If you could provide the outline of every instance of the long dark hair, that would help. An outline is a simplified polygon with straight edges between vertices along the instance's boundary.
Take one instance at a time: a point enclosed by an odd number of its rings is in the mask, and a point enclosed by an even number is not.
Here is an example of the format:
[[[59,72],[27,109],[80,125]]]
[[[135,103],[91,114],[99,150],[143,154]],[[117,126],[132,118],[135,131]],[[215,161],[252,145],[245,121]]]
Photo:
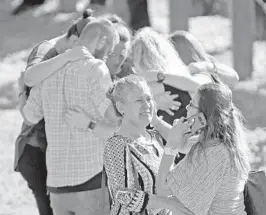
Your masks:
[[[210,60],[210,56],[207,54],[199,40],[196,39],[191,33],[184,31],[176,31],[169,35],[169,38],[172,42],[180,57],[185,64],[188,65],[193,62],[197,62]]]

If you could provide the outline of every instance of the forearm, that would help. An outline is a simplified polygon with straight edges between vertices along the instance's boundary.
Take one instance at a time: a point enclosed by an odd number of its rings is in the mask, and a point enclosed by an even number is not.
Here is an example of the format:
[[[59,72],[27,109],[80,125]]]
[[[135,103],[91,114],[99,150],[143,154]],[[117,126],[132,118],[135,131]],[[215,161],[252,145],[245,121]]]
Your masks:
[[[236,71],[232,68],[223,64],[219,63],[215,63],[217,68],[217,69],[216,73],[221,80],[222,81],[230,86],[234,87],[239,81],[239,77]]]
[[[166,74],[165,77],[164,83],[171,86],[175,88],[177,88],[181,90],[186,91],[193,93],[195,93],[200,86],[205,83],[200,83],[200,81],[195,78],[194,77],[190,75],[186,75],[184,76],[180,75]]]
[[[172,127],[172,126],[158,117],[155,117],[152,122],[152,124],[160,134],[165,140],[167,139],[168,135],[169,132]]]
[[[169,186],[168,188],[167,181],[167,176],[170,170],[171,165],[173,164],[174,158],[176,156],[170,155],[166,155],[164,154],[161,161],[158,174],[156,179],[156,183],[157,193],[159,195],[168,196],[170,193]]]
[[[67,63],[68,61],[67,56],[66,58],[65,53],[63,53],[53,58],[36,64],[28,68],[25,72],[25,74],[24,81],[26,85],[31,87],[39,83],[47,78]]]
[[[163,84],[161,83],[156,82],[158,81],[154,81],[152,82],[148,82],[149,85],[152,90],[153,95],[156,96],[156,95],[165,91],[164,88]]]

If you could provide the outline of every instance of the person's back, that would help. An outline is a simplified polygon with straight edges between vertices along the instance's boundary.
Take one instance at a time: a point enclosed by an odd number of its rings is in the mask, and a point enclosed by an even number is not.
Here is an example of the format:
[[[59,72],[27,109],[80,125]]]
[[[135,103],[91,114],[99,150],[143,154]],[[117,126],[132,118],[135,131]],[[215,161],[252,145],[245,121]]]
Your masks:
[[[210,208],[213,214],[240,215],[246,215],[244,201],[244,192],[245,180],[241,179],[238,177],[233,175],[230,167],[228,167],[225,172],[224,176],[223,177],[223,181],[216,195],[213,200],[212,204]]]
[[[103,61],[92,58],[69,63],[55,74],[46,79],[41,86],[41,93],[44,116],[46,123],[46,129],[48,145],[47,152],[47,167],[49,172],[47,182],[47,186],[58,187],[82,183],[94,175],[95,172],[100,172],[102,168],[102,161],[101,156],[104,144],[95,144],[99,139],[89,130],[82,130],[70,127],[65,121],[64,114],[67,109],[72,109],[76,107],[82,108],[87,113],[99,120],[103,120],[103,112],[101,111],[107,104],[102,100],[100,88],[94,89],[94,85],[101,85],[104,91],[110,86],[111,81],[108,69],[99,71],[98,67],[106,67]],[[62,181],[62,179],[72,178],[73,180]],[[60,157],[58,157],[58,148],[60,152]],[[63,177],[55,177],[60,175]]]

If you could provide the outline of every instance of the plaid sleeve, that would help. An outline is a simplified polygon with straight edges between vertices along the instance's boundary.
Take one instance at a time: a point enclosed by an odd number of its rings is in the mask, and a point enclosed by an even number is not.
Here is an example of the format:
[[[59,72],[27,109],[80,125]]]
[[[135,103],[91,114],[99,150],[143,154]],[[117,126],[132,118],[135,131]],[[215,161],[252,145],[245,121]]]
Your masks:
[[[97,110],[103,118],[105,114],[105,113],[111,102],[106,96],[108,89],[112,86],[112,82],[110,74],[108,69],[105,63],[101,61],[95,64],[92,69],[92,74],[88,80],[88,85],[90,86],[91,90],[91,94],[90,98],[93,102]]]
[[[41,84],[35,86],[31,89],[30,94],[26,103],[26,104],[23,109],[23,113],[26,120],[27,121],[33,124],[37,124],[44,116],[43,117],[43,112],[41,96]]]

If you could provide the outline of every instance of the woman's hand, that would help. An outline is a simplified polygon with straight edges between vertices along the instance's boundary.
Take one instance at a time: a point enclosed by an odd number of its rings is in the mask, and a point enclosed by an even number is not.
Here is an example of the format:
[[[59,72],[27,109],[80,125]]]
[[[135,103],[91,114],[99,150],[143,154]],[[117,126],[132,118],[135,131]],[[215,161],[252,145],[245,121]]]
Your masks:
[[[66,51],[65,54],[66,58],[68,62],[75,61],[80,59],[89,58],[93,58],[93,57],[86,47],[82,46],[75,46],[75,47]]]
[[[84,130],[88,129],[88,126],[91,120],[91,119],[85,112],[82,108],[76,107],[74,109],[70,109],[66,112],[65,117],[65,119],[68,125],[73,128],[86,129]]]
[[[174,113],[173,111],[177,111],[181,105],[181,103],[177,101],[174,100],[179,97],[178,96],[177,94],[172,94],[171,96],[171,92],[163,92],[156,95],[155,96],[155,100],[157,105],[157,109],[158,109],[162,110],[166,112],[173,117]]]
[[[190,137],[192,137],[191,127],[193,123],[194,122],[189,122],[184,120],[186,119],[183,117],[182,116],[179,120],[175,120],[173,126],[170,131],[168,135],[167,141],[167,145],[168,145],[173,148],[176,149],[176,148],[181,152],[185,151],[187,142]]]
[[[202,72],[215,72],[215,67],[213,62],[209,61],[203,61],[201,62],[194,62],[189,64],[188,67],[191,75],[192,75]]]

